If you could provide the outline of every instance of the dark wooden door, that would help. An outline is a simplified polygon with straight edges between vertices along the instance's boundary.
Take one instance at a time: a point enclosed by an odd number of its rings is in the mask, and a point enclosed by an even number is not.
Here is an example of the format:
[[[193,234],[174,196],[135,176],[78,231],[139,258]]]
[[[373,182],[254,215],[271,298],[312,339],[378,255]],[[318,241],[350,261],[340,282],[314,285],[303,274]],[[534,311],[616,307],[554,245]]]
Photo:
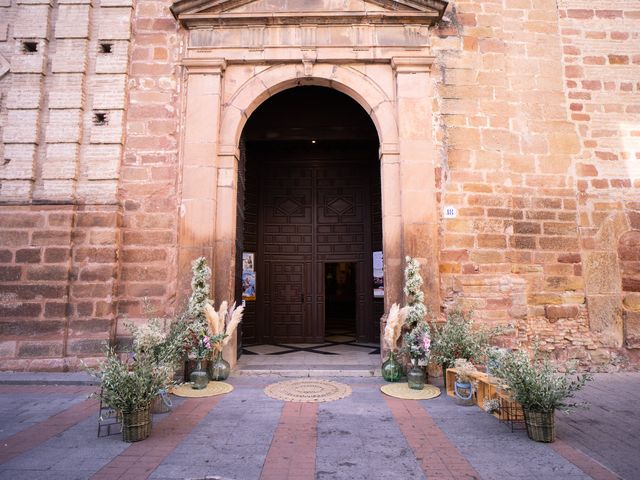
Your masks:
[[[353,152],[325,151],[304,152],[275,150],[260,152],[257,249],[258,287],[256,310],[256,324],[259,335],[265,342],[314,343],[324,341],[324,280],[325,264],[333,262],[353,262],[356,268],[356,321],[358,337],[363,340],[372,338],[372,327],[363,320],[371,317],[371,256],[370,173],[374,167],[369,156],[360,160]]]

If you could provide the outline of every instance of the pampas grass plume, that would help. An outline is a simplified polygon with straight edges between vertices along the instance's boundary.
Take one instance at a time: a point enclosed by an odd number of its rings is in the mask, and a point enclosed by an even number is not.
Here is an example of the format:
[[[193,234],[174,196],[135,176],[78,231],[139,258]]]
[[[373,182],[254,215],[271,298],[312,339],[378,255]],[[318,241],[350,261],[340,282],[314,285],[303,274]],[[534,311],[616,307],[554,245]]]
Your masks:
[[[207,304],[204,309],[205,316],[208,324],[209,334],[214,337],[220,333],[219,324],[219,315],[211,305]]]
[[[226,300],[222,302],[218,311],[219,319],[219,333],[224,333],[225,331],[225,327],[227,316],[228,307],[228,303]]]
[[[397,341],[399,337],[402,326],[402,322],[400,318],[400,309],[399,305],[394,303],[391,307],[387,320],[384,333],[384,339],[387,346],[390,350],[394,350],[396,346]]]
[[[228,323],[225,333],[227,335],[223,341],[223,346],[226,345],[242,319],[244,308],[244,306],[240,306],[236,308],[234,308],[228,313],[231,313],[231,319]]]

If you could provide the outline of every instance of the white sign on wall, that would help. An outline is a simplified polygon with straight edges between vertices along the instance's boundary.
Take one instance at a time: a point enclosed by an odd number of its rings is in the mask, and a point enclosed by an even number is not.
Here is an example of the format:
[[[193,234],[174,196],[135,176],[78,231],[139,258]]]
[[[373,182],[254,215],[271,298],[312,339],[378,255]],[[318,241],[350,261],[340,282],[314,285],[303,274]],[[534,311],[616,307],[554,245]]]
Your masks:
[[[456,218],[458,213],[458,211],[455,207],[451,206],[445,206],[444,209],[444,218]]]

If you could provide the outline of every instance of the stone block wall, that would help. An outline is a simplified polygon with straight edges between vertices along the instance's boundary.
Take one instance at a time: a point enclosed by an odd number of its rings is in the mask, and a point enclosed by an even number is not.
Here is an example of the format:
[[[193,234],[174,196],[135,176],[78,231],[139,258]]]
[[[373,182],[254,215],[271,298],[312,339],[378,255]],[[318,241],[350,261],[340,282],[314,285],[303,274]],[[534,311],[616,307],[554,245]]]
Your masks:
[[[115,337],[116,283],[119,272],[121,210],[117,189],[123,147],[132,0],[113,0],[98,2],[87,0],[61,0],[55,4],[46,0],[15,0],[0,4],[0,134],[3,138],[0,159],[0,368],[18,370],[63,370],[79,368],[79,359],[85,359],[90,364],[101,355],[104,343]],[[5,59],[8,71],[1,69]]]
[[[544,0],[500,0],[483,2],[454,1],[433,42],[440,69],[436,101],[439,114],[435,118],[441,150],[441,206],[455,206],[458,218],[442,220],[440,268],[443,305],[473,309],[476,318],[490,324],[515,325],[508,343],[530,344],[537,339],[542,348],[560,360],[575,359],[586,365],[637,364],[636,352],[624,348],[621,312],[621,278],[615,249],[623,232],[636,227],[638,188],[638,69],[633,62],[638,60],[638,7],[634,2],[616,2],[617,11],[612,11],[609,2]]]
[[[640,365],[639,245],[640,219],[640,8],[635,0],[452,0],[441,25],[430,33],[434,56],[433,130],[438,146],[436,168],[439,208],[456,207],[457,217],[440,219],[439,269],[442,311],[458,306],[470,310],[479,323],[511,326],[504,343],[529,346],[535,339],[554,359],[576,359],[585,367]],[[59,0],[0,0],[0,237],[0,369],[63,370],[77,368],[80,357],[93,362],[105,340],[114,340],[119,322],[144,318],[144,297],[159,313],[170,314],[182,308],[179,292],[188,289],[190,260],[203,253],[213,263],[213,249],[178,249],[179,238],[188,239],[192,232],[179,230],[181,189],[204,188],[198,178],[182,177],[178,155],[185,83],[180,59],[186,50],[186,37],[169,11],[170,0]]]
[[[120,192],[123,204],[123,225],[122,274],[119,289],[119,315],[134,318],[144,318],[142,299],[147,298],[149,304],[157,311],[170,313],[184,305],[176,305],[178,222],[178,188],[180,176],[178,154],[181,74],[180,59],[183,47],[176,22],[169,10],[170,1],[138,0],[135,5],[128,86],[129,103],[127,117],[125,150],[120,179]],[[180,272],[188,287],[190,279],[190,266],[187,261],[187,270]]]

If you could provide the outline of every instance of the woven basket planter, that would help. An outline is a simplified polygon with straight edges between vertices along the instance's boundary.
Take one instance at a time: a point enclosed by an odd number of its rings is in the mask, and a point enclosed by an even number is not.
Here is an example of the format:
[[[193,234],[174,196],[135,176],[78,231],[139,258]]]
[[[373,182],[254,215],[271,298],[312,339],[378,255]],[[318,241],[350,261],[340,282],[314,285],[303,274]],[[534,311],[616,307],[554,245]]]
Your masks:
[[[168,413],[171,409],[172,405],[171,401],[166,390],[161,390],[154,398],[151,403],[151,413],[156,414]]]
[[[524,414],[527,433],[530,439],[539,442],[552,443],[555,439],[555,420],[554,411],[546,412],[536,412],[524,409]]]
[[[151,409],[151,404],[146,404],[145,406],[135,411],[122,413],[122,431],[123,441],[128,442],[136,442],[146,439],[150,433],[152,424]]]

